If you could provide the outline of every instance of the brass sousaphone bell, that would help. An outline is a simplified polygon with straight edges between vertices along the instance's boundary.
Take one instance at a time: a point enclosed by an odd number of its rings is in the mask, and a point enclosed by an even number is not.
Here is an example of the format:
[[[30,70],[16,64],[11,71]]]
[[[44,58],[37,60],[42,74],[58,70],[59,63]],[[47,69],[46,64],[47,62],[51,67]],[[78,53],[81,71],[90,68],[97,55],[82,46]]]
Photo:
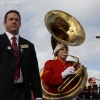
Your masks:
[[[66,44],[72,46],[78,46],[82,44],[84,42],[85,38],[85,33],[83,28],[76,18],[75,18],[69,14],[62,11],[57,10],[53,10],[53,11],[48,12],[45,17],[45,24],[50,33],[51,33],[52,37],[51,39],[52,39],[53,50],[57,44],[56,43],[54,47],[54,43],[55,43],[57,42],[53,42],[57,40],[58,41]]]
[[[85,33],[83,28],[76,18],[75,18],[69,14],[62,11],[57,10],[53,10],[49,12],[45,15],[45,24],[47,28],[51,34],[51,41],[53,51],[54,49],[58,43],[62,43],[66,44],[70,46],[78,46],[82,44],[84,42],[85,38]],[[70,100],[78,95],[84,88],[86,84],[87,80],[87,71],[85,67],[80,63],[78,58],[74,56],[69,55],[72,57],[77,61],[75,62],[72,61],[73,65],[74,66],[78,66],[78,70],[76,71],[74,76],[71,76],[66,79],[63,84],[62,83],[60,87],[59,85],[58,91],[59,89],[59,93],[57,94],[53,94],[45,90],[44,86],[42,82],[42,78],[41,81],[41,82],[43,93],[43,98],[46,100]],[[79,79],[77,83],[73,88],[63,93],[62,94],[63,89],[70,85],[72,81],[78,78]],[[43,68],[40,72],[40,76],[41,76],[43,72]]]

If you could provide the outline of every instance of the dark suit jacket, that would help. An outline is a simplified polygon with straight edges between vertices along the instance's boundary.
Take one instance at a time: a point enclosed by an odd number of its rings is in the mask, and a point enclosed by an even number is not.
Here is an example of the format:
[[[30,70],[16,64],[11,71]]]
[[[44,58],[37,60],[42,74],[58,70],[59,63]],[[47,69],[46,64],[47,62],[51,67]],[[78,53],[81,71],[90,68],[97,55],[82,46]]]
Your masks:
[[[23,82],[24,80],[26,90],[29,100],[31,100],[31,95],[30,86],[30,82],[32,86],[31,85],[32,90],[34,93],[35,98],[38,97],[42,97],[42,93],[40,81],[39,71],[38,64],[35,51],[34,46],[34,45],[27,40],[23,39],[24,38],[19,37],[19,65],[21,69],[23,77]],[[14,81],[14,73],[15,69],[14,71],[15,60],[12,47],[11,46],[11,44],[6,34],[5,33],[0,35],[0,100],[10,100],[12,93]],[[27,48],[21,48],[21,45],[26,45],[27,43],[28,47],[29,48],[25,47]],[[11,49],[9,48],[11,47]]]

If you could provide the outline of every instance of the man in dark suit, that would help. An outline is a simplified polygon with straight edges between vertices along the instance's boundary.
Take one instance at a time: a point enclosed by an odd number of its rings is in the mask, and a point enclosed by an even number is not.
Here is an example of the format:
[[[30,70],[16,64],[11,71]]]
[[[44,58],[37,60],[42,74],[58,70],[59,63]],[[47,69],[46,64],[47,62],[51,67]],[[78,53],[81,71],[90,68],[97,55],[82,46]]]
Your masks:
[[[5,15],[4,19],[5,33],[0,35],[0,100],[31,100],[31,89],[33,92],[35,100],[43,100],[42,97],[42,91],[41,87],[40,78],[39,72],[38,63],[34,46],[32,43],[25,39],[19,36],[19,29],[21,25],[21,17],[18,11],[14,10],[9,10]]]

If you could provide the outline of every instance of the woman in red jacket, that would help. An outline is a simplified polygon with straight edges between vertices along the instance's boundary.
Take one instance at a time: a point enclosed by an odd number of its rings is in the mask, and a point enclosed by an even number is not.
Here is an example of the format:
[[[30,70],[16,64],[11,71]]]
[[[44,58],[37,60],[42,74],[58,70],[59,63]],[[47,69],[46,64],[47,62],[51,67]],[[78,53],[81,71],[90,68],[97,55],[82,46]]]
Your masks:
[[[54,50],[54,56],[58,57],[56,58],[58,59],[50,60],[49,60],[45,63],[43,72],[42,76],[42,80],[44,84],[45,89],[49,92],[54,94],[59,93],[58,88],[63,82],[63,81],[66,77],[67,76],[73,74],[74,74],[74,73],[76,69],[77,68],[74,68],[72,63],[70,61],[66,61],[66,59],[68,56],[68,46],[62,43],[58,44]],[[73,87],[73,84],[71,84],[71,87]],[[66,89],[65,90],[66,92]]]

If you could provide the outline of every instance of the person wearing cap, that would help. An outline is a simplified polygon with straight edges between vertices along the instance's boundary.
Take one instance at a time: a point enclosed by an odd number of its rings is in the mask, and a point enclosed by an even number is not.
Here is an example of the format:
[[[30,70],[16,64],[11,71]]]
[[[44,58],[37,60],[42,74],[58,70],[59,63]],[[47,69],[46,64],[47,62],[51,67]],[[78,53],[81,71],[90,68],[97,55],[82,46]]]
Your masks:
[[[89,83],[92,88],[94,84],[95,86],[96,84],[95,77],[91,77],[88,79],[88,83]]]
[[[88,77],[88,82],[90,86],[89,90],[90,89],[91,96],[92,95],[94,94],[94,87],[96,84],[95,77],[90,77],[89,79]],[[95,89],[96,89],[96,88],[95,87]]]
[[[58,88],[63,82],[67,76],[72,75],[75,73],[76,68],[74,68],[72,63],[71,62],[66,60],[66,59],[68,56],[68,46],[62,43],[61,43],[57,45],[54,50],[54,53],[53,53],[56,58],[56,59],[46,61],[45,65],[44,66],[43,73],[41,77],[45,88],[47,91],[54,94],[59,93]],[[72,83],[70,87],[69,85],[69,88],[70,90],[73,85]],[[72,100],[76,100],[75,98]],[[67,89],[63,90],[66,91],[66,90]],[[74,83],[77,81],[73,82]]]

